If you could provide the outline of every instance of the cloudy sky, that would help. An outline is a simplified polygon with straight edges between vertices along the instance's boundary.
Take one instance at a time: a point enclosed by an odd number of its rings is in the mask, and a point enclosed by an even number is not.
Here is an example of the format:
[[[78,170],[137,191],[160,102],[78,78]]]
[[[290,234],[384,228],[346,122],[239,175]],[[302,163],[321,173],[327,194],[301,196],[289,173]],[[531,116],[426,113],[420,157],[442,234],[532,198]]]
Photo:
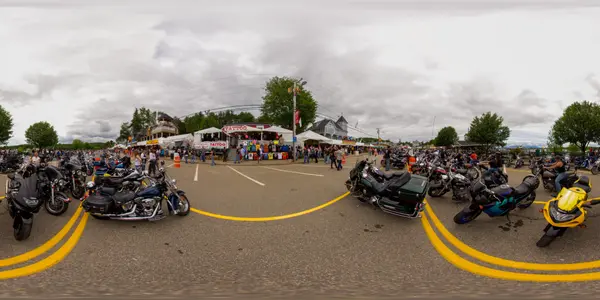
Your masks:
[[[372,0],[242,1],[112,0],[60,1],[0,0],[0,103],[13,114],[15,125],[12,144],[24,142],[24,131],[32,122],[47,121],[55,125],[62,142],[78,138],[97,141],[117,138],[120,123],[129,119],[134,107],[145,106],[179,116],[208,109],[239,104],[260,104],[264,82],[273,75],[303,76],[319,103],[319,112],[335,117],[343,113],[349,123],[372,135],[379,127],[384,138],[410,140],[431,138],[434,117],[436,130],[451,124],[463,135],[474,116],[490,110],[501,114],[512,130],[511,142],[544,142],[551,124],[571,102],[582,100],[600,101],[600,1],[416,0]]]

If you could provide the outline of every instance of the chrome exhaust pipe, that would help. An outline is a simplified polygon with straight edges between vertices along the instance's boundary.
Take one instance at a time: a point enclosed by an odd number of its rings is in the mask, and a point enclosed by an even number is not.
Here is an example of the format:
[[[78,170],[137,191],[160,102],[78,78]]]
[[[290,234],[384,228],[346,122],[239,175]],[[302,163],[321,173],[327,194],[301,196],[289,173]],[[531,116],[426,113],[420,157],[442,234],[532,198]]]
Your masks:
[[[103,217],[108,217],[112,218],[129,216],[130,215],[134,215],[137,207],[137,204],[134,204],[133,208],[129,212],[122,214],[97,214],[91,213],[91,214]]]
[[[157,215],[160,204],[157,204],[153,213],[151,216],[139,217],[122,217],[110,218],[116,220],[132,221],[143,220],[147,220],[153,218]],[[135,210],[134,211],[135,213]]]

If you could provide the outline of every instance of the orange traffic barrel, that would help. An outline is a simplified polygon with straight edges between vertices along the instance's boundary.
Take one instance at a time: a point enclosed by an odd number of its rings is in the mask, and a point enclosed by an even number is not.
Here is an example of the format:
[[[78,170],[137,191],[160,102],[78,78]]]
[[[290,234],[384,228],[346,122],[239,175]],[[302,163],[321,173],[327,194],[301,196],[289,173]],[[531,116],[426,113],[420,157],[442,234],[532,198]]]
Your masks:
[[[408,172],[411,173],[412,173],[412,164],[413,166],[416,162],[416,158],[414,156],[410,156],[409,158],[408,165]]]
[[[181,160],[178,154],[175,154],[174,157],[174,168],[180,168],[181,166]]]
[[[346,155],[343,155],[342,158],[342,164],[345,164],[346,162]]]

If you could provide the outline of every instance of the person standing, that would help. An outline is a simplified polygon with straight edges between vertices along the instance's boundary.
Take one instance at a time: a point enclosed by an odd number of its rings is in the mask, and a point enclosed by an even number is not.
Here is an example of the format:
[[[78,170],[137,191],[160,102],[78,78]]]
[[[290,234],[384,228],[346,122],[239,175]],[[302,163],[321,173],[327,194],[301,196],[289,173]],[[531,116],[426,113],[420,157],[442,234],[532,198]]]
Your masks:
[[[385,170],[388,171],[390,170],[391,158],[391,150],[390,146],[388,146],[385,151],[384,154],[385,166]]]
[[[337,169],[339,172],[342,168],[342,162],[343,154],[344,154],[342,149],[340,148],[336,150],[335,155],[336,160],[337,164]]]
[[[155,176],[156,172],[156,162],[157,164],[156,154],[154,151],[150,151],[149,156],[149,174],[153,176]]]

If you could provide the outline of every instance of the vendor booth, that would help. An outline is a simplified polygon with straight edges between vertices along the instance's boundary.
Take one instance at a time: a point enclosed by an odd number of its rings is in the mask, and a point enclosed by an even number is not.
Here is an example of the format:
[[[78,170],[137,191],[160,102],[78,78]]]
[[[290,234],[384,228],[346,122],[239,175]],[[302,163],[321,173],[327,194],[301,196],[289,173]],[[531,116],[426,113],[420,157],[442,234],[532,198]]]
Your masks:
[[[246,160],[258,160],[261,152],[263,153],[261,159],[267,160],[270,159],[277,159],[286,160],[290,155],[290,148],[288,144],[292,141],[286,141],[283,137],[284,134],[291,134],[293,131],[280,127],[267,124],[251,123],[247,124],[233,124],[222,127],[222,131],[227,137],[227,142],[231,150],[228,155],[229,159],[234,160],[237,153],[236,148],[240,146],[241,152]]]

